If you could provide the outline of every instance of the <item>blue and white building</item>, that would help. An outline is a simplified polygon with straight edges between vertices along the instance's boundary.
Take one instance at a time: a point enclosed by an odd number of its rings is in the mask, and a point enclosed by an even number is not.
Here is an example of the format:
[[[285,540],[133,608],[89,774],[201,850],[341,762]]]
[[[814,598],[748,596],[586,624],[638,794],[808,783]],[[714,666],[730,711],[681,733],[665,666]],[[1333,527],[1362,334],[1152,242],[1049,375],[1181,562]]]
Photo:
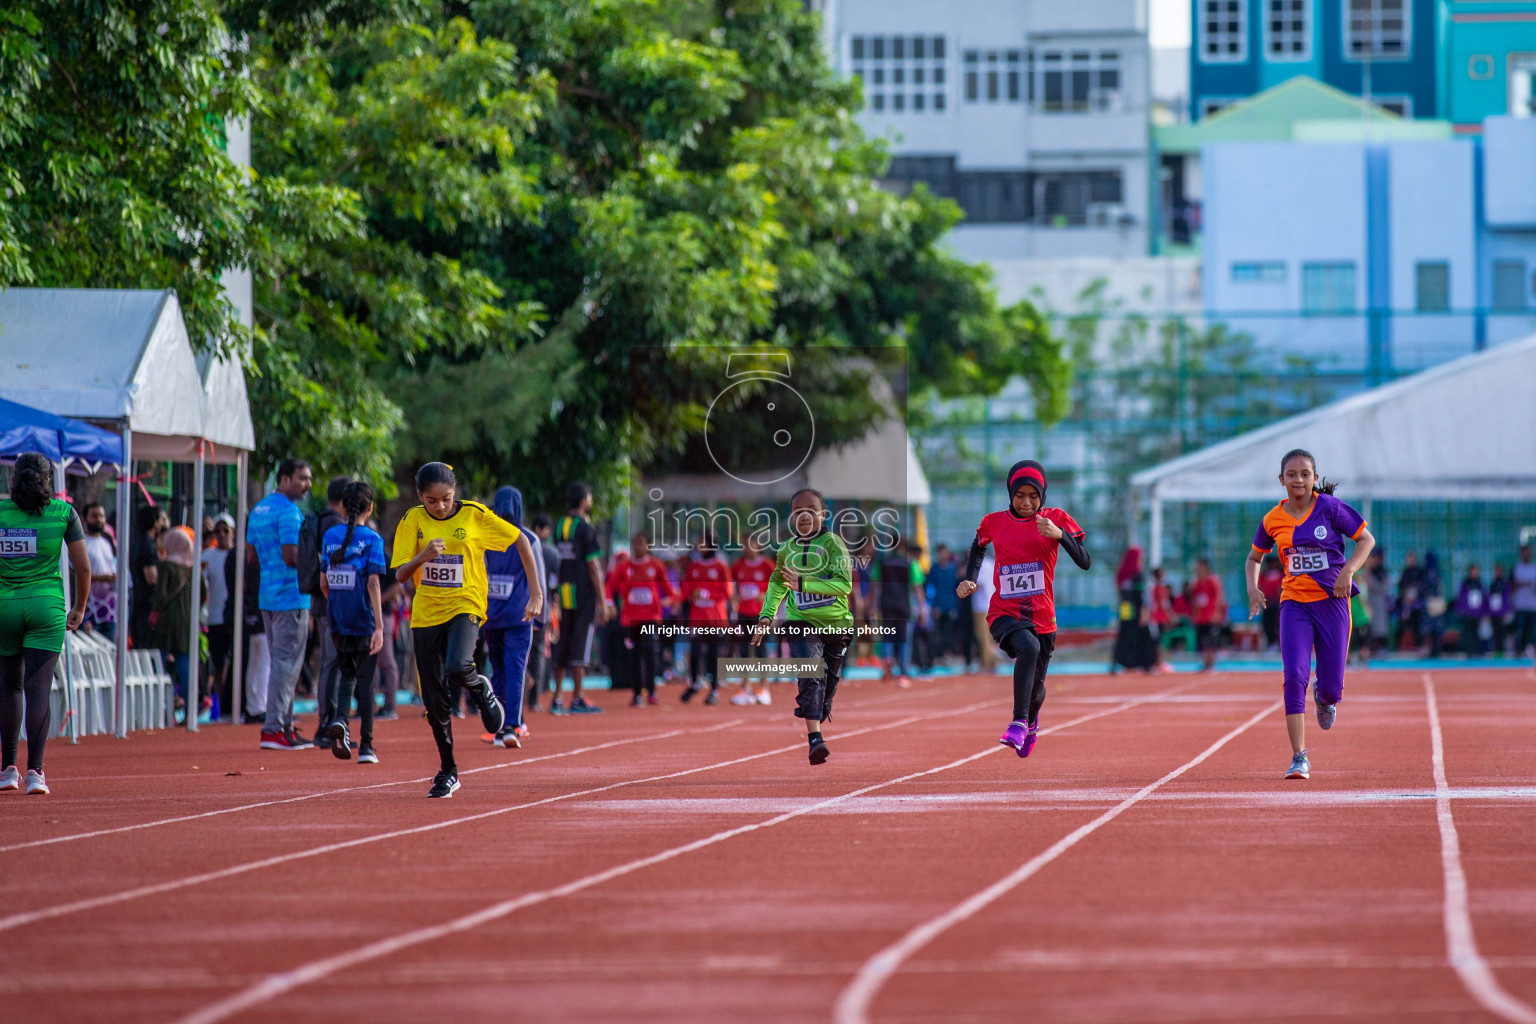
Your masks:
[[[1487,119],[1481,138],[1236,142],[1207,145],[1200,153],[1204,183],[1203,298],[1208,317],[1249,332],[1274,356],[1301,356],[1373,383],[1536,332],[1536,190],[1530,186],[1536,166],[1536,119],[1501,116]]]

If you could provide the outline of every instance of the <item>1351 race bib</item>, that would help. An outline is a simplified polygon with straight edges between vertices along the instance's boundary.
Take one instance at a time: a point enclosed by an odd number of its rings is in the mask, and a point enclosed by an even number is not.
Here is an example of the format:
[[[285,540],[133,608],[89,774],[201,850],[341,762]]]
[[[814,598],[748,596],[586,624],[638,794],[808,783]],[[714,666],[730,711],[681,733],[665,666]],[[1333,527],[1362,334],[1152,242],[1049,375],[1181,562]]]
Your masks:
[[[821,607],[833,604],[838,598],[834,595],[829,594],[809,593],[796,590],[793,594],[795,606],[799,609],[804,610]]]
[[[755,600],[761,593],[759,586],[754,583],[742,583],[739,587],[739,594],[741,599],[746,600]]]
[[[630,605],[635,607],[652,605],[654,598],[654,592],[652,587],[634,587],[629,590],[625,598]]]
[[[491,575],[488,580],[488,597],[493,600],[509,600],[512,596],[515,581],[514,577],[503,575]]]
[[[999,594],[1003,599],[1033,596],[1043,594],[1045,590],[1043,563],[1035,561],[999,567]]]
[[[1291,548],[1287,553],[1287,570],[1290,575],[1296,576],[1321,571],[1328,567],[1328,556],[1325,550],[1317,548]]]
[[[446,588],[462,588],[464,584],[464,572],[463,555],[439,554],[439,555],[422,566],[420,571],[421,585]]]
[[[350,591],[356,589],[357,577],[356,568],[350,565],[345,564],[329,567],[326,571],[326,578],[329,589],[333,591]]]
[[[10,528],[0,530],[0,557],[11,558],[35,557],[38,553],[37,530],[28,528]]]

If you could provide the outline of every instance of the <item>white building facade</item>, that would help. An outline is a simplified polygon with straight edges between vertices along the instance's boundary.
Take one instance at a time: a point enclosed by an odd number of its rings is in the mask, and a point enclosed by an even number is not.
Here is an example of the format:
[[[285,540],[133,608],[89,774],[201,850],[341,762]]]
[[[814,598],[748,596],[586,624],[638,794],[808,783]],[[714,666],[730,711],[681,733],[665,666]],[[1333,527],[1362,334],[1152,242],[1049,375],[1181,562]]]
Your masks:
[[[950,239],[959,256],[976,261],[1143,256],[1148,252],[1150,203],[1149,158],[1150,58],[1146,0],[954,0],[940,4],[911,0],[824,0],[825,38],[835,67],[863,81],[866,105],[859,119],[869,134],[889,139],[894,157],[887,181],[899,189],[923,181],[936,194],[957,200],[966,215]]]

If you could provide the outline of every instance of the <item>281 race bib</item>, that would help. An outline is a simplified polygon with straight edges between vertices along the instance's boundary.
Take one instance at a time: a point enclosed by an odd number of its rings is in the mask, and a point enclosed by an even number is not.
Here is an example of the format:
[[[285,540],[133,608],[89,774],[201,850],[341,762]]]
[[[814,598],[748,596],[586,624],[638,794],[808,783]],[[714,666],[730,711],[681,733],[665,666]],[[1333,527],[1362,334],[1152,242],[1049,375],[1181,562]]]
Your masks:
[[[427,586],[447,588],[462,588],[464,584],[464,571],[463,556],[444,553],[422,565],[420,572],[422,585]]]
[[[1318,548],[1291,548],[1287,553],[1287,570],[1290,575],[1295,576],[1321,571],[1328,567],[1328,559],[1327,552]]]
[[[514,577],[503,575],[491,575],[488,581],[488,597],[493,600],[507,600],[511,598],[514,586]]]
[[[1034,596],[1043,594],[1045,590],[1043,563],[1035,561],[999,567],[999,594],[1003,599]]]
[[[326,578],[329,589],[333,591],[348,591],[356,589],[357,572],[354,566],[344,564],[330,567],[326,571]]]
[[[38,554],[37,530],[27,528],[9,528],[0,530],[0,557],[11,558],[33,557]]]

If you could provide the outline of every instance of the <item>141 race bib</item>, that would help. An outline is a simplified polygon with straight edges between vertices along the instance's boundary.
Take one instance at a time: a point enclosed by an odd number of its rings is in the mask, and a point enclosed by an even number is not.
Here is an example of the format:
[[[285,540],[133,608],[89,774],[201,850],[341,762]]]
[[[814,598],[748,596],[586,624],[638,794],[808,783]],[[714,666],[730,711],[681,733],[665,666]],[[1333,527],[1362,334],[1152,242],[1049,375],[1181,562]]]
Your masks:
[[[1287,553],[1287,570],[1290,575],[1296,576],[1321,571],[1328,567],[1328,559],[1327,552],[1318,548],[1291,548]]]
[[[1005,599],[1034,596],[1043,594],[1045,590],[1043,563],[1035,561],[999,567],[999,595]]]
[[[464,584],[464,572],[463,555],[441,554],[423,565],[420,571],[421,585],[448,588],[462,588]]]
[[[33,529],[21,528],[0,529],[0,557],[11,558],[35,557],[38,553],[37,531]]]

